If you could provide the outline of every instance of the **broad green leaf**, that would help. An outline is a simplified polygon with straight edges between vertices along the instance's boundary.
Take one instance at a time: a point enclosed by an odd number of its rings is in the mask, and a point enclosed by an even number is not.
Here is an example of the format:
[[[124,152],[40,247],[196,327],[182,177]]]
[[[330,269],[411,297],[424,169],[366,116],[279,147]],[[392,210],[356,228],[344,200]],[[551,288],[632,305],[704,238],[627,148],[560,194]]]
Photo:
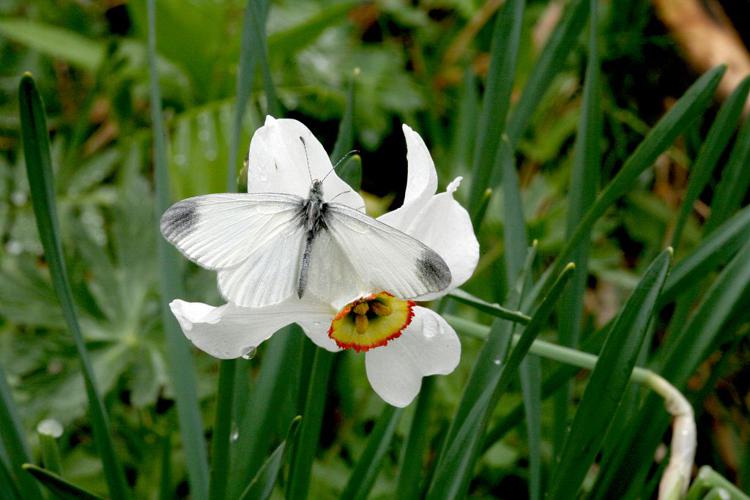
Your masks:
[[[672,254],[671,248],[662,252],[646,271],[638,286],[626,303],[608,334],[603,348],[578,408],[550,482],[549,499],[563,499],[575,497],[584,478],[601,446],[612,418],[623,397],[650,321],[654,312],[657,300],[667,274]]]
[[[482,195],[489,185],[500,138],[505,129],[505,123],[509,108],[515,73],[525,0],[514,0],[508,2],[497,14],[494,28],[490,54],[490,63],[477,130],[477,135],[473,157],[471,184],[469,197],[470,203],[470,213],[476,216]]]
[[[301,417],[297,416],[292,421],[286,438],[272,453],[265,461],[241,496],[239,500],[265,500],[271,496],[275,484],[284,464],[284,458],[288,453],[288,449],[296,437]]]
[[[722,106],[702,146],[699,154],[691,168],[689,183],[680,208],[672,238],[672,246],[677,249],[687,220],[693,209],[693,205],[711,178],[713,172],[737,125],[750,90],[750,77],[748,77],[736,88]],[[717,204],[721,198],[732,197],[727,193],[721,193],[717,190],[715,197]],[[722,217],[716,217],[717,222]]]
[[[382,467],[384,457],[390,446],[395,431],[403,410],[386,404],[375,426],[369,436],[367,445],[352,471],[347,485],[339,498],[349,500],[366,500]]]
[[[102,463],[110,494],[113,499],[129,499],[129,490],[112,442],[108,416],[98,391],[93,369],[79,324],[62,249],[56,205],[46,117],[42,101],[32,77],[27,74],[22,77],[19,90],[20,98],[21,130],[24,146],[27,172],[37,226],[55,291],[62,308],[67,326],[72,335],[83,375],[89,406],[89,414],[95,441]]]
[[[43,485],[55,495],[63,500],[102,500],[100,497],[66,480],[54,473],[32,464],[27,463],[22,467],[31,474]]]
[[[181,295],[181,280],[178,267],[178,252],[164,239],[158,234],[158,256],[160,277],[162,321],[167,343],[166,353],[169,377],[174,389],[180,430],[192,496],[199,500],[207,498],[209,471],[201,418],[197,395],[195,371],[189,345],[169,308],[169,302]],[[170,186],[167,162],[166,138],[161,109],[161,95],[157,69],[155,15],[155,0],[147,0],[148,18],[148,56],[150,79],[150,105],[153,133],[154,166],[156,183],[155,230],[158,231],[159,223],[162,214],[170,205]]]

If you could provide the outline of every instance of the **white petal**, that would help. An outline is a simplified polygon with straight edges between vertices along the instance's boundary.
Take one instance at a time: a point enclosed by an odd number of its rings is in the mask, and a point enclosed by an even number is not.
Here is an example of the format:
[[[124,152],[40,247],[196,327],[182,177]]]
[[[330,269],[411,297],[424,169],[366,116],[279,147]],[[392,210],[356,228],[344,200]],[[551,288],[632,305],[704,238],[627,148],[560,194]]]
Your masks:
[[[422,242],[437,252],[444,260],[451,270],[452,282],[448,289],[440,293],[418,298],[422,300],[432,300],[461,285],[471,277],[479,259],[479,244],[475,234],[469,214],[453,197],[453,193],[459,186],[461,177],[450,183],[447,191],[433,196],[420,206],[403,207],[381,216],[378,220],[397,228]]]
[[[327,305],[310,301],[291,300],[272,306],[257,308],[244,308],[230,303],[217,307],[201,303],[186,302],[178,299],[171,302],[170,307],[186,336],[196,347],[213,356],[222,359],[231,359],[240,357],[272,336],[277,330],[291,323],[308,323],[331,321],[332,315],[331,308]]]
[[[423,202],[436,193],[438,182],[435,166],[428,149],[420,135],[404,123],[402,129],[405,137],[407,149],[408,175],[404,202],[405,205],[418,200]]]
[[[461,346],[455,331],[443,318],[431,310],[417,306],[414,310],[415,315],[412,322],[399,338],[393,340],[383,347],[372,349],[366,353],[366,368],[368,379],[375,392],[385,401],[393,406],[406,407],[418,394],[423,376],[439,374],[449,374],[455,369],[460,360]]]
[[[268,116],[264,125],[257,130],[252,138],[248,155],[248,193],[286,193],[308,198],[312,181],[325,179],[323,186],[324,198],[327,202],[336,197],[335,201],[359,210],[364,204],[362,198],[337,176],[326,152],[321,144],[307,127],[297,120],[289,119],[278,119]]]
[[[333,314],[329,314],[325,321],[316,320],[310,321],[309,320],[297,322],[302,328],[305,333],[317,346],[332,352],[337,352],[341,350],[335,342],[334,340],[329,337],[328,333],[333,316]]]

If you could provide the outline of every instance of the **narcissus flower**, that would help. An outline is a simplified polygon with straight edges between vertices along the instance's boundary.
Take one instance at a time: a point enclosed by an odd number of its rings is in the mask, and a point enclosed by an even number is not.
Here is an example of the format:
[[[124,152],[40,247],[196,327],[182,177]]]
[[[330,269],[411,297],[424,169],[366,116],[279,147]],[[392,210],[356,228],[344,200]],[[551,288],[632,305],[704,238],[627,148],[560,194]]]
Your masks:
[[[377,219],[415,238],[436,252],[450,268],[451,285],[439,292],[417,297],[396,297],[387,290],[368,290],[356,295],[332,295],[327,301],[315,296],[292,297],[278,304],[260,307],[242,307],[230,302],[220,307],[174,300],[170,305],[186,336],[200,349],[217,358],[230,359],[246,355],[284,326],[298,323],[309,338],[320,347],[332,351],[351,349],[364,354],[368,379],[376,392],[388,403],[401,407],[408,405],[418,393],[423,376],[451,373],[459,363],[461,347],[456,333],[444,319],[430,309],[417,305],[417,301],[432,300],[463,284],[472,274],[478,261],[479,247],[467,211],[452,198],[462,179],[455,179],[443,193],[437,194],[437,175],[432,159],[421,137],[405,124],[403,128],[407,146],[408,175],[404,204],[399,208]],[[314,140],[308,129],[295,120],[269,118],[253,137],[250,148],[247,189],[251,192],[285,192],[309,177],[306,164],[294,160],[283,147],[290,137],[297,138],[303,133],[309,143]],[[350,193],[336,200],[361,210],[361,198]],[[326,165],[315,165],[316,170],[330,170],[330,162]],[[316,143],[311,149],[319,150],[323,147]]]

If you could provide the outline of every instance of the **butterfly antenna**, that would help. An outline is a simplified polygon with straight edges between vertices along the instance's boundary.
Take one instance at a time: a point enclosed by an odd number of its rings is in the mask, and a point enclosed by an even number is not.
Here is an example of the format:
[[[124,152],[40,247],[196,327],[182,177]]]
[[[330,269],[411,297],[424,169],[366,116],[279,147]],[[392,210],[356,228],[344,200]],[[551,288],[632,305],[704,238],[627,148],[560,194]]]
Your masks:
[[[301,135],[299,138],[303,146],[303,147],[305,154],[307,164],[308,172],[310,179],[311,183],[313,182],[313,178],[312,178],[310,166],[308,153],[306,147],[306,143],[303,137]]]
[[[323,181],[341,164],[346,160],[355,154],[357,154],[360,152],[357,150],[351,150],[341,157],[327,174],[324,176]]]

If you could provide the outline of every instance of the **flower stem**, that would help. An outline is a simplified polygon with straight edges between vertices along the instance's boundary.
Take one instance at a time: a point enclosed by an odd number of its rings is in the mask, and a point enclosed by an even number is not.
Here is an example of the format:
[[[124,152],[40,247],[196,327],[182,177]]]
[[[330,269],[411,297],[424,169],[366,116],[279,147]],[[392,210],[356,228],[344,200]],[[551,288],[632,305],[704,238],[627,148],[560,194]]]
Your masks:
[[[674,417],[670,459],[668,466],[661,480],[659,495],[660,500],[674,497],[676,493],[681,496],[687,489],[697,444],[696,426],[692,407],[682,393],[659,374],[642,367],[635,367],[629,380],[646,386],[664,398],[667,411]],[[536,339],[528,351],[533,354],[567,364],[590,370],[594,368],[598,360],[598,356],[542,340]],[[489,327],[451,315],[445,315],[446,320],[455,328],[468,335],[484,339],[489,334]],[[514,334],[513,344],[517,343],[521,334]]]
[[[233,404],[234,386],[237,360],[220,360],[216,413],[212,439],[212,459],[209,486],[209,500],[223,500],[226,496],[227,480],[230,461],[230,436],[233,418]]]

